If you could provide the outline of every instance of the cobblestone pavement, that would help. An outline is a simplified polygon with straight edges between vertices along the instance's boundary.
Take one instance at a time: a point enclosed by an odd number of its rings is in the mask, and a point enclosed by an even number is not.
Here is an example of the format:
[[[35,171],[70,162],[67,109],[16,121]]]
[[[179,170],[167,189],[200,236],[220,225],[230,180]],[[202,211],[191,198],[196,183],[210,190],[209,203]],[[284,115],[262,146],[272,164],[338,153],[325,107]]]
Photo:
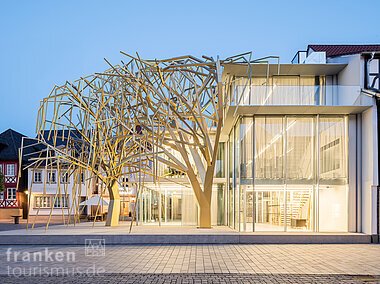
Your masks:
[[[0,246],[0,275],[9,277],[2,278],[1,283],[100,283],[104,282],[115,283],[269,283],[380,283],[380,245],[372,244],[328,245],[314,245],[156,245],[134,246],[112,246],[98,247],[87,247],[87,252],[84,246],[16,246],[12,247]],[[56,275],[64,275],[58,281]]]
[[[325,275],[269,274],[102,274],[104,275],[93,277],[78,276],[50,277],[23,277],[19,278],[11,277],[2,277],[2,283],[6,284],[15,283],[34,283],[38,284],[43,283],[71,283],[69,284],[78,283],[90,284],[97,283],[150,283],[154,284],[167,283],[186,283],[190,284],[215,283],[303,283],[365,283],[380,283],[380,277],[360,275]]]

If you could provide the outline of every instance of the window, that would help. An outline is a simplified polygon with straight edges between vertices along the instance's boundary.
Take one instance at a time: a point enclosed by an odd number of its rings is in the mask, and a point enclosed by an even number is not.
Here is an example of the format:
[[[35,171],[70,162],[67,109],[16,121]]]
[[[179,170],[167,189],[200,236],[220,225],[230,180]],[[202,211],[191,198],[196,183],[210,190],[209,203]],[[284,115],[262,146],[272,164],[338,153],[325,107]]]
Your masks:
[[[49,196],[35,196],[35,207],[38,208],[50,208],[51,202],[51,200]]]
[[[42,173],[41,171],[37,171],[35,172],[34,173],[34,182],[37,183],[42,183]]]
[[[4,200],[4,192],[0,192],[0,200]]]
[[[67,208],[68,206],[68,201],[67,197],[61,196],[56,196],[58,197],[52,196],[35,196],[35,200],[34,207],[37,208],[51,208],[52,202],[54,202],[53,204],[53,208]]]
[[[15,200],[17,199],[16,188],[7,188],[7,200]]]
[[[320,119],[319,133],[320,145],[319,157],[320,171],[320,177],[318,178],[325,180],[338,179],[342,181],[347,177],[346,169],[347,165],[346,141],[346,129],[344,117],[333,117],[329,116],[323,117],[323,115]]]
[[[68,204],[67,199],[66,197],[61,197],[57,196],[54,203],[53,207],[56,208],[64,208],[68,207],[67,204]],[[54,201],[54,197],[52,197],[53,199]]]
[[[122,186],[124,187],[128,187],[128,184],[127,184],[129,180],[128,177],[122,177]]]
[[[321,158],[323,162],[321,166],[322,170],[321,169],[322,174],[325,173],[336,170],[339,170],[341,166],[340,153],[339,149],[340,145],[340,138],[328,143],[325,145],[321,147]]]
[[[15,164],[7,164],[6,167],[6,176],[15,176]]]
[[[0,173],[3,173],[3,164],[0,164]]]
[[[84,173],[81,173],[80,176],[81,183],[84,183],[85,180]]]
[[[215,169],[215,177],[220,178],[224,178],[225,176],[225,171],[224,164],[225,166],[224,147],[224,142],[222,142],[220,143],[219,144],[217,158]]]
[[[68,183],[69,181],[69,174],[67,173],[65,173],[61,175],[61,182],[64,183]]]
[[[54,171],[50,171],[52,172],[48,172],[48,182],[51,183],[56,183],[56,172]]]

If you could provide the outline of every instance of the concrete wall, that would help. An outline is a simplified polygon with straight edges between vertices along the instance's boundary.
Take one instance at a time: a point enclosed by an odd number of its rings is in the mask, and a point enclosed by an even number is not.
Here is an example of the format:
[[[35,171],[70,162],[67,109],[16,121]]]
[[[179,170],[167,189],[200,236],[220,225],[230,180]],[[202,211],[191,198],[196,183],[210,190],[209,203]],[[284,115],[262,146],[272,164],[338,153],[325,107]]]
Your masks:
[[[355,124],[353,116],[350,116],[349,123],[349,221],[349,231],[354,231],[355,225],[352,219],[357,216],[356,230],[368,234],[375,234],[377,229],[376,225],[377,219],[376,208],[376,187],[378,184],[378,152],[377,129],[377,109],[375,99],[367,97],[363,97],[367,105],[372,105],[372,107],[362,113],[361,119],[356,122],[357,129],[354,126]],[[364,89],[364,60],[360,54],[356,54],[327,59],[327,63],[342,63],[349,64],[334,78],[334,84],[349,86],[359,86]],[[354,143],[358,143],[358,148],[355,150]],[[357,128],[361,128],[361,134]],[[354,200],[356,200],[356,206],[354,206]],[[355,195],[353,188],[357,191]]]
[[[356,232],[357,230],[357,185],[357,176],[358,158],[357,145],[357,134],[358,136],[356,115],[350,115],[348,121],[348,175],[349,179],[348,190],[348,232]]]
[[[361,151],[362,159],[362,167],[361,171],[362,179],[361,185],[362,189],[361,216],[362,214],[362,232],[369,234],[376,234],[376,228],[377,217],[376,212],[376,187],[378,184],[378,161],[377,126],[377,111],[376,106],[374,106],[362,113],[362,153]]]
[[[327,59],[328,63],[343,63],[349,65],[343,69],[337,76],[337,81],[333,83],[336,84],[350,86],[359,86],[363,87],[364,83],[364,61],[359,54],[343,56],[340,57],[332,58]]]

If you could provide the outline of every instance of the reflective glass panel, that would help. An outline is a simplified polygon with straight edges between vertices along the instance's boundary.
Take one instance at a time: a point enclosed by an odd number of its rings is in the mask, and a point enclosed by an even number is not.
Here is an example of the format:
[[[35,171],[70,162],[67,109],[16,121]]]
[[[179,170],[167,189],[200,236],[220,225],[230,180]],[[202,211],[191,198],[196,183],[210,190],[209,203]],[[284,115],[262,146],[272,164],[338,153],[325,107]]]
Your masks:
[[[314,178],[314,161],[313,157],[314,147],[314,136],[313,132],[314,126],[312,117],[288,117],[286,125],[286,179],[290,182],[295,182],[312,183]]]

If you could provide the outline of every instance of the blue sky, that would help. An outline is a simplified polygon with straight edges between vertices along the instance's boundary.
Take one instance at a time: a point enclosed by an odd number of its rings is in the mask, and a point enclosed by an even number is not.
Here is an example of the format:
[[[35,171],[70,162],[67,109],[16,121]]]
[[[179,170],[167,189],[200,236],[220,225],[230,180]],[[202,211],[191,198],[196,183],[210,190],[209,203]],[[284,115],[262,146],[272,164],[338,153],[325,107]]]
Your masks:
[[[143,58],[161,58],[187,54],[225,57],[247,51],[253,51],[255,57],[270,55],[279,55],[282,62],[289,62],[296,51],[304,49],[310,43],[329,44],[341,44],[380,43],[380,34],[376,12],[380,7],[380,1],[342,1],[338,0],[300,1],[253,1],[196,1],[138,1],[94,1],[81,0],[71,1],[32,1],[2,0],[0,6],[0,131],[12,128],[24,134],[34,136],[36,116],[40,100],[48,95],[53,86],[62,84],[67,80],[75,80],[81,76],[101,71],[108,67],[103,58],[117,64],[123,57],[120,50],[130,53],[139,52]]]

